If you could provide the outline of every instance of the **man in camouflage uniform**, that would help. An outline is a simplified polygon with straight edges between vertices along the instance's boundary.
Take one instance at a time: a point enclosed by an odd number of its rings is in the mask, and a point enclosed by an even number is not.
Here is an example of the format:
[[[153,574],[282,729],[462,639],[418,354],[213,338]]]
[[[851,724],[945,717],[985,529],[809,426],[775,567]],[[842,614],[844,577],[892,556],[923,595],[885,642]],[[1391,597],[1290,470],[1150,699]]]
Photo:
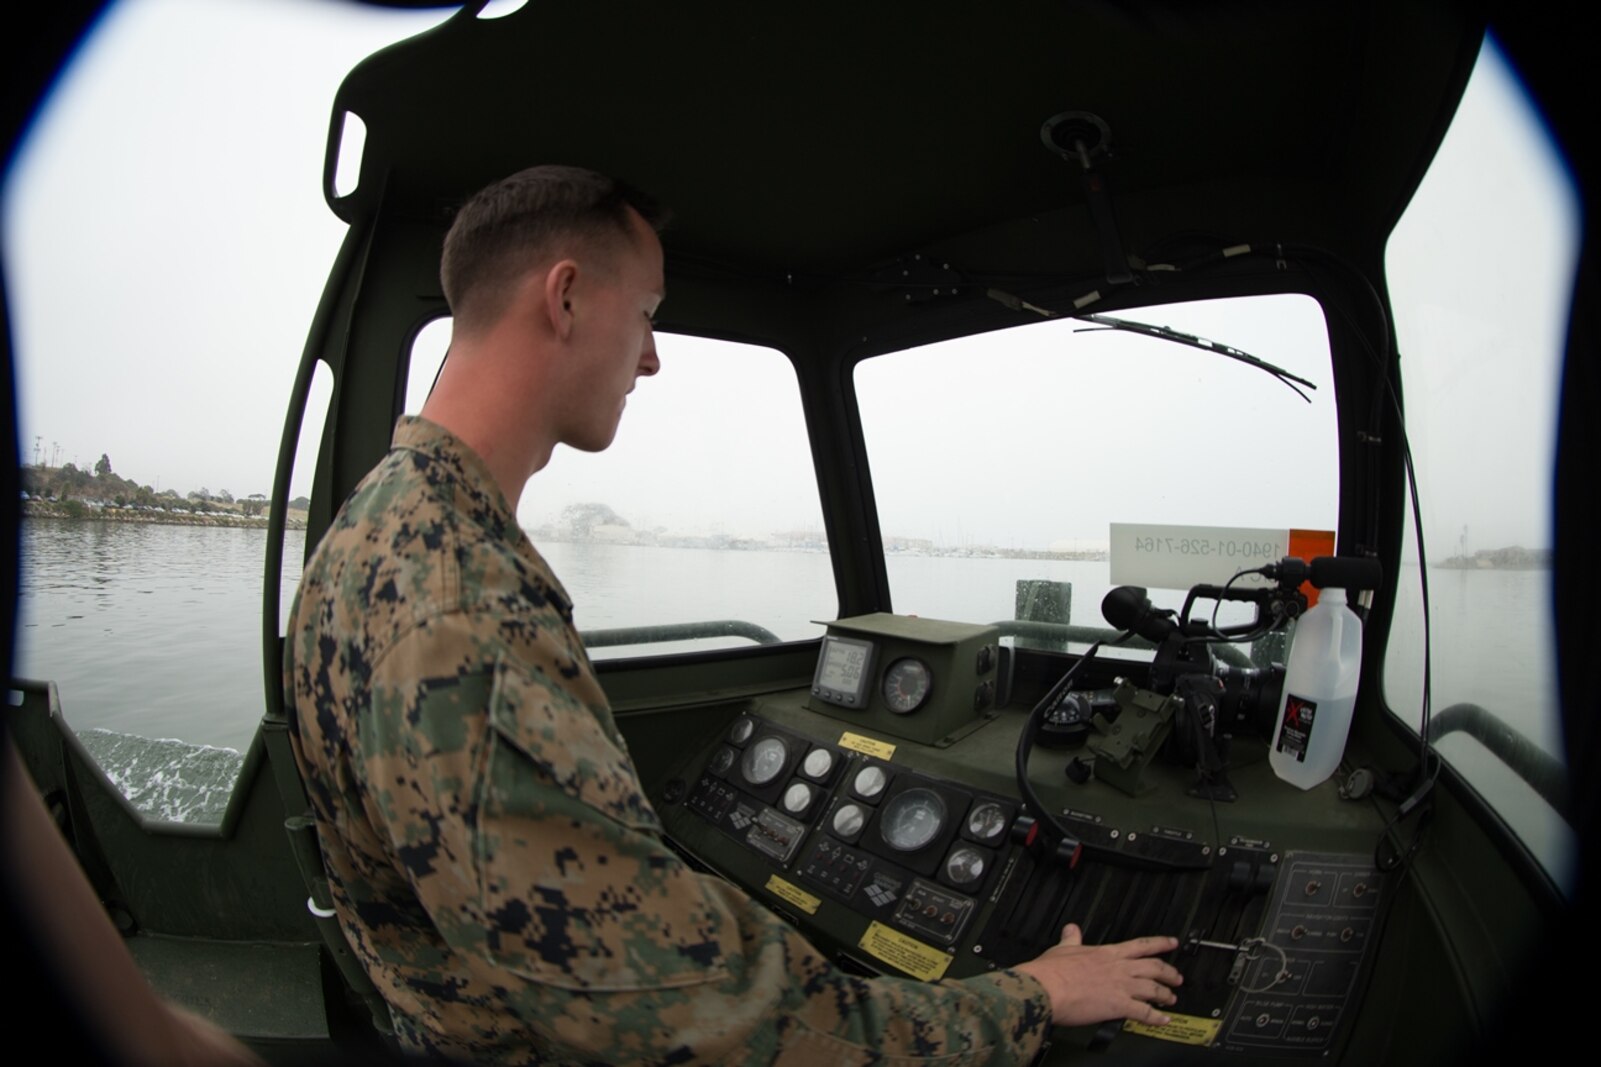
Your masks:
[[[400,420],[390,452],[345,503],[303,574],[286,646],[285,683],[296,704],[294,749],[313,802],[336,909],[354,949],[389,1004],[403,1044],[458,1059],[500,1062],[1027,1062],[1052,1024],[1130,1017],[1160,1023],[1179,975],[1153,956],[1177,947],[1170,937],[1084,948],[1070,926],[1061,945],[1020,968],[942,984],[848,976],[738,888],[691,871],[668,849],[574,626],[570,599],[515,521],[516,499],[559,442],[594,452],[609,446],[635,378],[658,371],[650,320],[664,293],[662,255],[649,203],[608,179],[572,168],[538,167],[489,187],[463,208],[446,240],[441,279],[455,319],[452,350],[421,417]]]

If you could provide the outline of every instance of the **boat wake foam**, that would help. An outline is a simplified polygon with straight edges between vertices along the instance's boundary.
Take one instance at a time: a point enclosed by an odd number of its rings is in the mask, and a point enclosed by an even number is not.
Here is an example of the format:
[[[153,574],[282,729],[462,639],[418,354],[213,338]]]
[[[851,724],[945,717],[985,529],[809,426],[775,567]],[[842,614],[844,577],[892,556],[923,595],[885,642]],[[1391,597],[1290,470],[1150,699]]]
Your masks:
[[[152,739],[98,728],[81,731],[77,736],[111,781],[140,813],[151,818],[184,823],[219,823],[222,818],[243,763],[243,755],[232,749],[196,744],[176,739]]]

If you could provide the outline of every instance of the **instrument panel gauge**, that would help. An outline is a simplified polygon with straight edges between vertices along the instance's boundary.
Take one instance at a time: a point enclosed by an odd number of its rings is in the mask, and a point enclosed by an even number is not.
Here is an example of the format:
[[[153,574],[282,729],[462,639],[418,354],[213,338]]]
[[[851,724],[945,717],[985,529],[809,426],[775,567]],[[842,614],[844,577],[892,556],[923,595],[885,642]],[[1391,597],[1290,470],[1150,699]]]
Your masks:
[[[804,759],[801,768],[804,774],[812,779],[821,780],[828,775],[834,764],[834,754],[827,748],[814,748]]]
[[[898,851],[915,852],[929,845],[939,834],[945,823],[946,807],[942,798],[932,790],[924,788],[913,788],[899,794],[886,806],[880,821],[880,831],[886,843]]]
[[[958,886],[970,886],[978,882],[984,874],[986,863],[984,855],[976,849],[962,844],[952,851],[945,864],[945,873],[950,882]]]
[[[866,819],[866,814],[861,806],[853,803],[846,803],[838,808],[833,815],[831,826],[835,833],[845,838],[852,838],[861,831]]]
[[[976,805],[969,814],[967,822],[968,833],[975,839],[988,843],[992,843],[1000,838],[1006,828],[1006,813],[999,804],[989,801],[985,801]]]
[[[871,669],[875,651],[875,645],[868,640],[831,634],[824,637],[811,689],[812,694],[822,700],[842,707],[859,709],[865,707],[871,681]]]
[[[879,766],[869,765],[859,770],[853,781],[853,788],[858,795],[864,798],[871,799],[877,797],[884,789],[888,781],[888,776]]]
[[[726,773],[734,764],[737,754],[734,749],[724,746],[716,754],[711,761],[709,769],[714,773],[720,775]]]
[[[758,741],[746,751],[741,766],[742,772],[747,781],[756,786],[766,785],[774,780],[782,771],[788,755],[787,744],[778,737],[767,736]]]
[[[891,664],[884,674],[881,693],[887,707],[896,714],[911,714],[925,703],[931,691],[933,677],[930,668],[922,660],[912,657],[904,657]]]
[[[732,724],[727,735],[729,742],[738,745],[743,745],[753,734],[755,727],[754,721],[748,717],[743,716]]]
[[[794,782],[784,793],[782,799],[782,805],[785,811],[792,815],[798,816],[804,814],[812,803],[813,795],[811,787],[801,782]]]

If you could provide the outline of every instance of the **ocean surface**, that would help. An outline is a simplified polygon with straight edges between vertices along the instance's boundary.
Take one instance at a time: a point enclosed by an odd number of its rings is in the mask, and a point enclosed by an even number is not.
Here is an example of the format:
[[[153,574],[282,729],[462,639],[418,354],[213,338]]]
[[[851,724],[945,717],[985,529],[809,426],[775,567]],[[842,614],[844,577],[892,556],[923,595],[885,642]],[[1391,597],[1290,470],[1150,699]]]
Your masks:
[[[17,674],[58,684],[64,716],[105,770],[142,811],[163,819],[212,821],[220,817],[230,785],[263,713],[263,679],[259,612],[266,531],[43,519],[24,522]],[[786,639],[814,636],[837,611],[830,560],[825,553],[721,550],[549,543],[539,546],[576,601],[581,629],[725,618],[754,620]],[[1561,752],[1551,648],[1549,571],[1431,570],[1435,710],[1463,700],[1483,704],[1551,753]],[[1109,587],[1107,563],[892,555],[888,564],[897,611],[983,622],[1012,617],[1017,577],[1073,582],[1074,621],[1097,622],[1099,600]],[[1420,627],[1400,626],[1387,659],[1386,693],[1401,718],[1417,723],[1421,654]],[[1491,781],[1498,772],[1474,741],[1451,737],[1441,750]],[[285,612],[298,582],[305,533],[288,531],[282,591]]]

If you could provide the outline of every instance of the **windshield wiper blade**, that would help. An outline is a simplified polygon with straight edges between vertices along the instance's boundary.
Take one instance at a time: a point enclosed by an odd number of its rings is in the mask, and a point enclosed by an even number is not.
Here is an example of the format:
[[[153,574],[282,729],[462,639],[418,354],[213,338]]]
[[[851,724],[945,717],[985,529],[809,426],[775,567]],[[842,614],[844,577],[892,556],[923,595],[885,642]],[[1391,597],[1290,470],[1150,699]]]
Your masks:
[[[1236,348],[1164,326],[1152,325],[1099,314],[1088,314],[1075,317],[1100,327],[1138,333],[1171,341],[1230,358],[1255,367],[1277,378],[1304,400],[1311,404],[1310,397],[1297,386],[1303,386],[1316,391],[1315,384],[1267,361]]]

